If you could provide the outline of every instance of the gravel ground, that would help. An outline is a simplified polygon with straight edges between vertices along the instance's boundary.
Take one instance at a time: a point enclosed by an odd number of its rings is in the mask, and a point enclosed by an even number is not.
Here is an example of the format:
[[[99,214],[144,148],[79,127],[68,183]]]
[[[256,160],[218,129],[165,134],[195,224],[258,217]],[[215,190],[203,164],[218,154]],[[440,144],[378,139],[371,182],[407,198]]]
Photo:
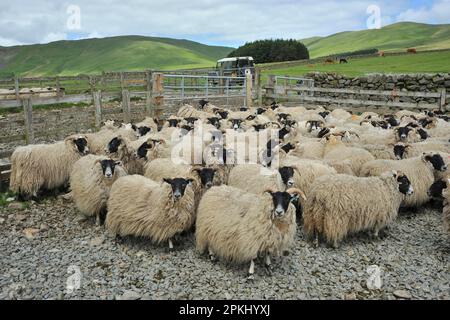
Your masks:
[[[305,240],[301,230],[297,234],[294,248],[281,260],[275,260],[272,277],[267,275],[261,261],[257,263],[255,280],[249,283],[246,278],[247,266],[235,266],[219,262],[213,263],[195,251],[193,234],[182,235],[177,241],[175,251],[170,253],[166,248],[153,245],[144,239],[129,238],[119,239],[110,238],[102,227],[96,227],[92,220],[82,221],[71,202],[60,198],[46,200],[41,203],[22,204],[14,202],[0,209],[0,299],[412,299],[450,299],[450,241],[442,229],[440,212],[430,209],[422,209],[419,214],[401,215],[381,240],[370,240],[368,236],[361,234],[350,238],[337,250],[323,246],[316,249]],[[366,282],[369,276],[366,268],[376,264],[381,270],[382,288],[373,290],[368,289]],[[65,286],[74,279],[77,269],[81,272],[80,288],[71,292]]]

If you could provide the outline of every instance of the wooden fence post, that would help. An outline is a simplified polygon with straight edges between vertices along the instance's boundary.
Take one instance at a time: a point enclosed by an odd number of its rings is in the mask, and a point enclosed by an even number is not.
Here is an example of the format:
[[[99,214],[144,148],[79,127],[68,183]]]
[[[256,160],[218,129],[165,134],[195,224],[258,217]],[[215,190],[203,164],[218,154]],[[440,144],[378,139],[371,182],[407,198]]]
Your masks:
[[[130,94],[128,90],[123,90],[122,93],[122,105],[124,116],[124,122],[126,123],[130,123],[131,121],[131,109]]]
[[[124,76],[123,72],[120,72],[120,82],[121,90],[123,91],[125,87],[124,84]]]
[[[245,73],[246,79],[246,107],[248,108],[252,108],[253,106],[253,98],[252,94],[253,80],[252,74],[250,70],[248,69],[247,68]]]
[[[33,119],[33,115],[32,108],[33,110],[32,100],[31,98],[27,99],[22,100],[23,110],[24,110],[25,128],[25,140],[27,144],[31,144],[34,143]]]
[[[152,78],[152,104],[154,108],[154,112],[153,116],[157,118],[158,120],[162,115],[163,111],[162,107],[164,103],[164,75],[161,73],[153,73]]]
[[[61,89],[59,77],[57,76],[55,80],[56,80],[56,84],[57,96],[60,97],[61,93]]]
[[[101,91],[99,90],[100,91],[96,91],[93,93],[93,97],[95,109],[95,125],[96,129],[100,129],[102,120],[102,104]]]
[[[19,80],[18,76],[15,76],[14,80],[15,84],[15,90],[16,100],[19,100],[20,99],[20,95]]]
[[[146,114],[149,116],[153,116],[152,103],[152,90],[153,84],[152,71],[147,71],[146,74]]]
[[[275,100],[275,90],[276,80],[275,75],[269,75],[267,83],[266,92],[266,97],[268,97]]]
[[[440,100],[440,104],[439,105],[440,107],[440,111],[446,112],[445,108],[446,106],[446,88],[442,88],[441,91]]]
[[[259,68],[256,68],[255,71],[255,83],[256,89],[257,101],[258,107],[262,107],[262,96],[261,77],[261,71],[263,71]]]

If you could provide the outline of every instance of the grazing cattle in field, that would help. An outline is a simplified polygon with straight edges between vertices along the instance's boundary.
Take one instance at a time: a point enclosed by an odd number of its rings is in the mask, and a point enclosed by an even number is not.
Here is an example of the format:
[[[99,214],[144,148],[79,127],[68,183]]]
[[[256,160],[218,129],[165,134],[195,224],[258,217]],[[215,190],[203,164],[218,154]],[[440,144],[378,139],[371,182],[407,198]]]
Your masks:
[[[416,48],[409,48],[408,50],[407,48],[407,53],[409,53],[416,54],[417,52]]]
[[[341,58],[339,63],[342,64],[342,63],[347,64],[348,62],[348,60],[344,58]]]
[[[386,52],[382,51],[378,53],[379,57],[385,57],[385,53]]]

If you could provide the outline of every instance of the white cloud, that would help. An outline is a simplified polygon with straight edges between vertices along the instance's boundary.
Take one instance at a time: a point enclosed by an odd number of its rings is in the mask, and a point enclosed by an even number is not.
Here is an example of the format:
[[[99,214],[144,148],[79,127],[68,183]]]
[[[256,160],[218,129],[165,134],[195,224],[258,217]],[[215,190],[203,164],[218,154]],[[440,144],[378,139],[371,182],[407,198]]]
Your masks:
[[[56,41],[65,40],[67,39],[67,34],[65,33],[60,32],[58,33],[50,33],[45,36],[41,42],[43,43],[47,43]]]
[[[0,46],[15,46],[24,44],[17,41],[12,39],[8,39],[6,38],[0,37]]]
[[[365,29],[367,17],[366,10],[369,5],[376,4],[381,8],[382,25],[397,21],[416,20],[428,22],[450,22],[449,0],[441,0],[429,1],[432,5],[427,8],[411,9],[409,0],[390,1],[386,0],[323,0],[319,2],[315,0],[245,0],[167,0],[163,1],[151,0],[104,0],[48,1],[20,0],[3,4],[0,13],[0,45],[8,45],[12,43],[41,43],[68,38],[72,39],[73,32],[84,38],[89,37],[124,35],[136,35],[159,36],[194,39],[201,42],[238,45],[244,42],[264,38],[302,38],[328,35],[336,32]],[[81,26],[76,31],[67,29],[67,22],[70,17],[66,10],[71,4],[80,7]]]
[[[427,7],[423,6],[419,8],[412,9],[408,9],[400,13],[396,18],[397,21],[412,21],[426,23],[435,23],[439,24],[444,23],[450,23],[450,0],[439,0],[434,2],[431,6]]]

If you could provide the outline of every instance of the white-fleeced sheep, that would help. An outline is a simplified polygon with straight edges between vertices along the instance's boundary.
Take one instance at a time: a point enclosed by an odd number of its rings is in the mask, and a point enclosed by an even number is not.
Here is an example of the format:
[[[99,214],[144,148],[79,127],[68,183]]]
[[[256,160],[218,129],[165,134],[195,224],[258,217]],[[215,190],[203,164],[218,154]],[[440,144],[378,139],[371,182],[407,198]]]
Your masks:
[[[307,236],[315,238],[316,245],[321,234],[329,244],[337,248],[341,240],[349,234],[367,230],[373,231],[376,237],[379,231],[394,221],[397,216],[400,205],[407,194],[411,194],[413,190],[407,176],[390,170],[379,177],[372,177],[364,178],[345,175],[328,175],[317,178],[310,189],[303,212],[304,228]]]
[[[362,167],[360,174],[361,177],[378,176],[389,170],[398,170],[404,173],[410,180],[415,192],[411,197],[407,197],[402,205],[405,207],[418,207],[423,205],[429,201],[428,190],[435,180],[434,175],[435,171],[445,171],[447,168],[441,156],[437,154],[424,154],[424,156],[401,160],[376,160],[365,163]]]
[[[157,182],[138,175],[121,177],[112,186],[107,206],[108,210],[105,226],[111,234],[122,236],[133,236],[150,238],[152,242],[159,243],[168,241],[169,249],[173,248],[172,237],[190,229],[195,222],[195,210],[194,191],[190,185],[192,181],[179,178],[173,179],[166,179],[162,182]]]
[[[121,177],[127,175],[119,162],[103,156],[88,155],[79,159],[74,165],[70,177],[70,186],[74,202],[80,213],[86,216],[96,216],[97,225],[100,225],[100,215],[106,213],[106,207],[111,187],[116,180]]]
[[[16,148],[11,157],[11,168],[10,189],[15,192],[26,198],[32,197],[37,197],[39,191],[43,189],[52,190],[67,185],[73,165],[76,161],[89,152],[86,137],[82,135],[74,135],[68,137],[63,141],[51,144],[30,145]]]
[[[251,262],[249,273],[253,277],[254,269],[254,260],[259,256],[266,255],[266,266],[270,266],[270,256],[279,256],[292,246],[296,230],[296,211],[290,201],[300,196],[305,197],[300,190],[290,189],[286,192],[277,192],[270,190],[260,195],[244,192],[240,189],[227,186],[211,187],[201,199],[198,209],[196,225],[196,247],[202,253],[207,252],[211,255],[237,263]]]
[[[257,164],[240,164],[231,169],[228,179],[228,185],[242,190],[249,193],[260,194],[269,189],[280,191],[284,191],[286,187],[278,170],[272,170]]]

